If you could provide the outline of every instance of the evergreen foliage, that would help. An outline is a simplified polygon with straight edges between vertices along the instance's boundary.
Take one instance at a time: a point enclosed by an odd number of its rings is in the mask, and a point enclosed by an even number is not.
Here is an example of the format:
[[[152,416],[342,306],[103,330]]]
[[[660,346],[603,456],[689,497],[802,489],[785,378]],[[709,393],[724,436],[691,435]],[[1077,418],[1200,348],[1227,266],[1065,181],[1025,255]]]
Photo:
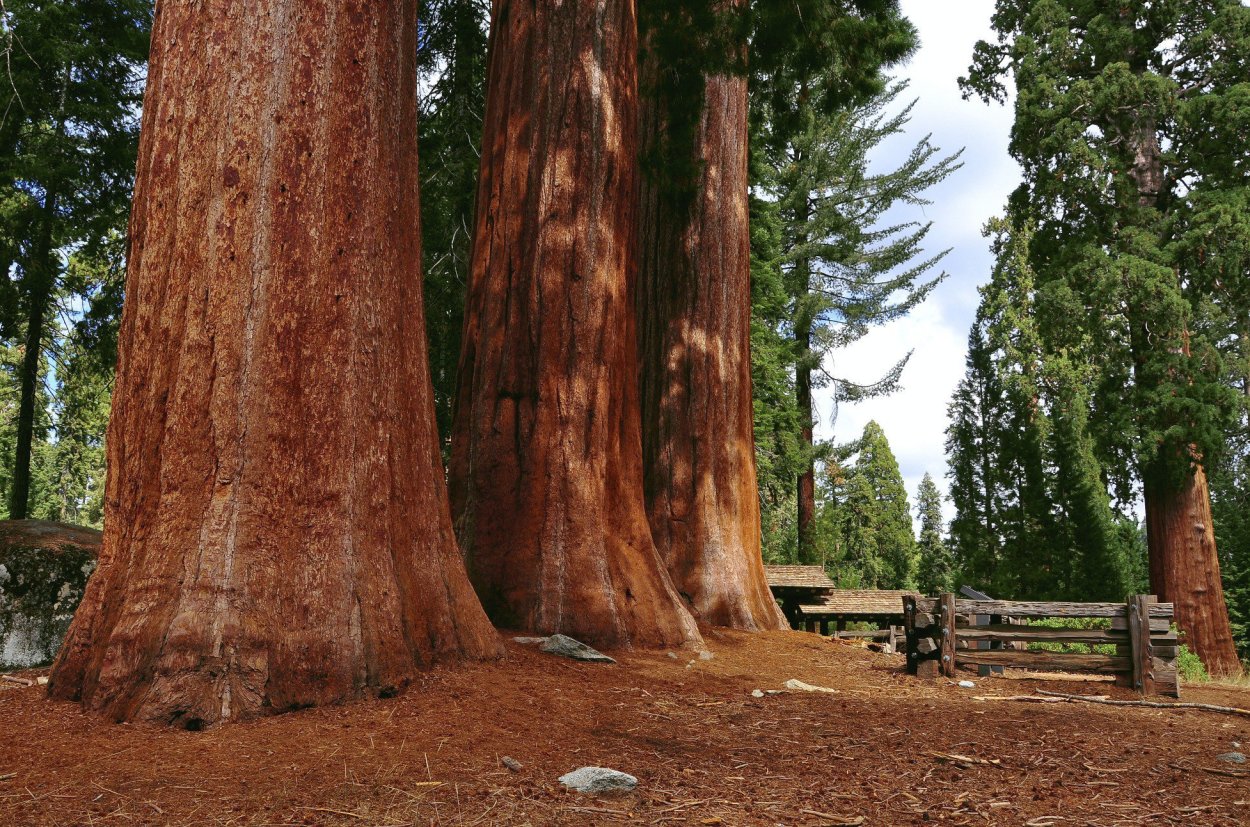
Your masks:
[[[753,180],[762,203],[768,203],[770,225],[767,248],[753,229],[753,254],[767,275],[773,300],[767,307],[756,305],[756,328],[773,331],[756,337],[757,360],[784,357],[793,382],[793,402],[786,415],[794,430],[786,440],[784,471],[798,470],[799,488],[830,451],[813,440],[816,415],[812,392],[832,384],[834,402],[861,400],[893,391],[908,359],[905,353],[886,375],[868,383],[857,383],[833,372],[831,355],[866,335],[870,329],[902,317],[926,297],[943,277],[932,272],[946,252],[930,256],[922,249],[930,224],[884,221],[887,210],[902,204],[927,204],[923,193],[959,168],[958,153],[943,157],[927,137],[917,142],[903,163],[884,171],[870,169],[869,156],[884,141],[902,133],[910,119],[911,107],[898,105],[904,84],[893,84],[862,103],[828,112],[811,101],[780,117],[766,102],[754,101]],[[816,561],[816,526],[795,526],[792,560]],[[780,497],[765,503],[765,523],[770,522],[770,508],[789,507],[803,496],[800,489],[795,500]],[[802,81],[813,86],[838,83],[835,77],[816,74]],[[772,437],[761,450],[777,454],[778,439]],[[789,525],[792,518],[771,516],[772,523]],[[791,340],[788,348],[779,346],[778,334]],[[775,301],[784,294],[784,308]]]
[[[1134,581],[1137,545],[1120,524],[1125,520],[1113,510],[1088,428],[1088,390],[1093,364],[1076,360],[1074,352],[1046,353],[1038,330],[1036,277],[1027,253],[1032,237],[1028,225],[1016,232],[1003,220],[993,220],[986,228],[997,261],[990,283],[980,289],[982,299],[970,337],[967,371],[951,403],[947,445],[950,458],[951,497],[957,511],[951,527],[951,541],[963,581],[985,592],[1011,599],[1078,600],[1123,599]]]
[[[437,423],[444,448],[449,437],[461,342],[485,101],[487,44],[490,4],[485,0],[432,0],[422,3],[418,64],[422,88],[418,128],[423,256],[424,304]]]
[[[931,475],[926,472],[918,488],[916,508],[920,523],[920,530],[917,542],[918,561],[917,584],[922,593],[929,595],[952,592],[956,589],[954,561],[944,537],[943,519],[941,508],[941,495]]]
[[[15,397],[6,426],[6,493],[11,515],[78,515],[67,503],[90,501],[86,489],[102,483],[103,414],[112,367],[110,340],[120,308],[121,283],[117,267],[86,264],[120,259],[134,175],[140,101],[152,8],[149,0],[81,0],[61,4],[10,0],[0,14],[0,34],[7,59],[0,123],[0,332],[14,356]],[[52,393],[58,395],[50,416],[44,376],[55,365]]]
[[[825,499],[819,520],[823,529],[820,540],[825,564],[833,580],[843,587],[899,589],[916,587],[919,559],[908,497],[897,461],[880,426],[874,421],[868,423],[859,440],[844,448],[843,455],[854,452],[854,461],[843,475],[841,462],[829,462]]]
[[[1228,291],[1213,288],[1221,274],[1243,282],[1246,268],[1228,269],[1228,255],[1204,255],[1216,239],[1210,231],[1231,203],[1244,200],[1247,170],[1244,154],[1209,150],[1241,144],[1247,115],[1234,103],[1245,99],[1250,71],[1250,10],[1235,0],[1200,3],[1130,3],[1110,8],[1077,0],[1001,0],[993,21],[1000,41],[978,44],[970,76],[961,80],[966,94],[1002,101],[1005,77],[1011,76],[1019,93],[1010,151],[1023,167],[1025,181],[1010,199],[1012,225],[1035,224],[1028,255],[1038,267],[1038,324],[1050,350],[1077,350],[1096,355],[1090,427],[1100,459],[1122,502],[1132,499],[1134,485],[1149,475],[1175,486],[1189,473],[1192,457],[1217,458],[1234,402],[1220,374],[1219,341],[1197,316],[1206,302],[1223,302]],[[1243,242],[1243,226],[1221,226]]]

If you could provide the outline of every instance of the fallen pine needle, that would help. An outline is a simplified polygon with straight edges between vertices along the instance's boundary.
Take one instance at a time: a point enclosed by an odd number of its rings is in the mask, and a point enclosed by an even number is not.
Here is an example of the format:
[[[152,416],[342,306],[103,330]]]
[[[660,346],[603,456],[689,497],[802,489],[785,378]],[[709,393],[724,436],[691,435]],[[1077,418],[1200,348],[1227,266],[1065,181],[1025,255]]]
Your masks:
[[[301,807],[297,809],[302,809],[314,812],[323,812],[348,816],[365,821],[368,818],[353,812],[320,807]]]

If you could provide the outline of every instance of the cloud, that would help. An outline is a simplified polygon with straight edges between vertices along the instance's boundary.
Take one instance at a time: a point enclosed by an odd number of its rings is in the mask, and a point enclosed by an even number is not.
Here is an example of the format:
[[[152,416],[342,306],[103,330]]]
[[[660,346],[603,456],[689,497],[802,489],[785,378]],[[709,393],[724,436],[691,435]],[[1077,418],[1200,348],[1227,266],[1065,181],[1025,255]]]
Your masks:
[[[989,26],[993,0],[903,0],[902,7],[918,28],[922,46],[913,59],[895,73],[910,82],[903,102],[918,98],[906,135],[884,144],[872,160],[883,167],[899,163],[915,142],[931,132],[933,143],[948,152],[965,146],[962,168],[928,194],[933,204],[924,208],[908,207],[889,212],[885,221],[932,221],[927,250],[952,249],[941,265],[951,276],[910,316],[876,330],[850,348],[830,355],[829,372],[862,382],[878,378],[908,350],[916,351],[902,378],[902,389],[892,396],[853,405],[843,404],[834,423],[830,390],[818,391],[816,401],[820,419],[816,438],[844,441],[858,436],[870,418],[880,423],[895,452],[912,498],[923,474],[928,470],[945,493],[947,467],[944,447],[948,403],[964,371],[967,335],[978,303],[977,287],[988,280],[993,261],[980,230],[987,220],[1003,211],[1007,196],[1020,180],[1020,170],[1007,152],[1012,118],[1011,107],[962,100],[956,79],[967,72],[976,40],[994,38]],[[949,503],[943,503],[946,518],[952,516]]]

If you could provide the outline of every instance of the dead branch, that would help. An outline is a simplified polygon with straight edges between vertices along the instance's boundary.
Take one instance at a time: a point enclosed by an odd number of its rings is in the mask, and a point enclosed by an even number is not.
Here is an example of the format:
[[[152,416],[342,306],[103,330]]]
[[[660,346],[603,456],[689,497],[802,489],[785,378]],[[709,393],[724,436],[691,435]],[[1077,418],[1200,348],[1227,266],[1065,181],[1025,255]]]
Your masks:
[[[1065,693],[1043,690],[1038,690],[1038,694],[1067,700],[1118,706],[1127,706],[1168,709],[1193,709],[1226,714],[1240,715],[1250,717],[1250,710],[1241,708],[1189,702],[1167,702],[1118,700],[1108,698],[1104,696],[1091,696]]]

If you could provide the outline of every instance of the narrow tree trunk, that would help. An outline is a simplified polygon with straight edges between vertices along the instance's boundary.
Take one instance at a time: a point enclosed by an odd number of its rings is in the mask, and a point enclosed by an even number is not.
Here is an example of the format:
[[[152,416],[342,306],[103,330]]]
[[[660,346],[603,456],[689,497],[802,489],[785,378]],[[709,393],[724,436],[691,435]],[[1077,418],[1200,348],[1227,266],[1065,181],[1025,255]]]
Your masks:
[[[39,387],[43,337],[45,332],[47,312],[55,279],[55,263],[52,236],[58,197],[49,191],[45,196],[33,250],[23,278],[26,296],[26,324],[22,362],[19,371],[19,406],[17,419],[13,477],[9,495],[9,519],[26,519],[28,515],[33,441],[37,400]]]
[[[799,560],[804,563],[821,564],[815,545],[814,529],[816,516],[814,463],[810,459],[814,446],[814,414],[812,392],[812,369],[805,363],[810,353],[810,327],[798,326],[794,332],[800,355],[796,367],[796,399],[799,411],[802,446],[809,458],[797,480],[797,528]]]
[[[712,624],[751,630],[784,628],[785,619],[768,589],[761,554],[759,497],[755,466],[750,350],[750,281],[747,158],[747,78],[714,74],[705,79],[703,107],[692,156],[701,166],[692,203],[668,195],[663,178],[643,175],[640,229],[640,267],[635,299],[638,312],[644,479],[652,535],[677,589],[701,620]],[[653,94],[643,103],[642,136],[644,151],[665,141],[666,101]],[[655,89],[660,67],[654,54],[648,59],[646,88]]]
[[[681,604],[651,540],[643,499],[635,330],[630,300],[637,220],[637,32],[634,0],[586,0],[561,4],[496,1],[493,10],[485,135],[450,471],[454,509],[474,584],[488,612],[498,623],[543,632],[561,632],[602,644],[672,645],[700,640],[693,619]]]
[[[26,519],[28,515],[33,441],[37,398],[40,380],[42,345],[49,299],[48,291],[40,282],[29,292],[23,356],[19,372],[19,406],[16,424],[16,442],[12,483],[9,500],[9,518],[15,520]]]
[[[417,668],[444,656],[495,654],[499,643],[472,591],[454,541],[438,452],[422,318],[416,150],[415,0],[354,1],[256,0],[250,3],[158,4],[143,120],[117,378],[107,443],[109,472],[102,557],[53,671],[49,692],[121,720],[144,719],[197,728],[214,722],[404,690]]]

